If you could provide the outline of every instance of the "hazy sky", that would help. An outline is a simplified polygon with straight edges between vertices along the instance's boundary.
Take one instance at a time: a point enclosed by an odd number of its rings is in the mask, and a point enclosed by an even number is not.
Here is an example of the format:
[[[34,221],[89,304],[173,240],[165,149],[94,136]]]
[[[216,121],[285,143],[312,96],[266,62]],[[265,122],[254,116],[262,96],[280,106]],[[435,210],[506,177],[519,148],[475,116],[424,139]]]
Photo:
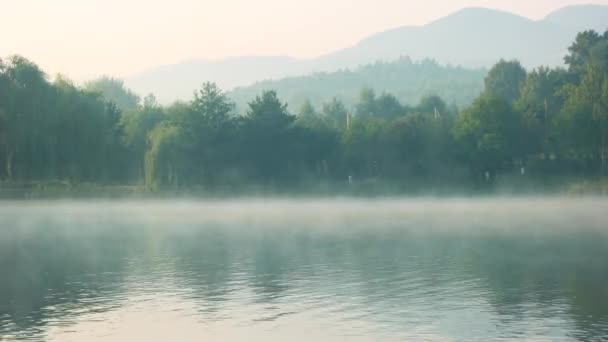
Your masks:
[[[352,45],[370,34],[397,26],[424,24],[464,7],[480,6],[511,11],[536,20],[552,11],[565,5],[585,3],[608,4],[607,0],[286,0],[0,0],[0,55],[21,54],[33,60],[52,73],[61,72],[78,79],[100,74],[127,75],[148,67],[196,58],[218,58],[237,55],[287,55],[299,57],[311,57]]]

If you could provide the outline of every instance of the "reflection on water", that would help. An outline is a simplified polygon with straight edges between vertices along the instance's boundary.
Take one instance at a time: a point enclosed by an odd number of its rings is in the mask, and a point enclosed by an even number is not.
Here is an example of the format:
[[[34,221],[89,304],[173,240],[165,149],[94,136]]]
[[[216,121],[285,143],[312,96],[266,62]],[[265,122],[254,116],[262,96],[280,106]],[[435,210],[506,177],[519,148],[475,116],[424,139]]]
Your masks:
[[[395,341],[412,340],[462,341],[514,340],[539,341],[599,341],[608,340],[608,230],[605,217],[608,202],[604,200],[503,200],[270,201],[203,202],[85,203],[52,202],[4,203],[0,210],[0,340],[110,341],[209,341],[306,341],[313,340]]]

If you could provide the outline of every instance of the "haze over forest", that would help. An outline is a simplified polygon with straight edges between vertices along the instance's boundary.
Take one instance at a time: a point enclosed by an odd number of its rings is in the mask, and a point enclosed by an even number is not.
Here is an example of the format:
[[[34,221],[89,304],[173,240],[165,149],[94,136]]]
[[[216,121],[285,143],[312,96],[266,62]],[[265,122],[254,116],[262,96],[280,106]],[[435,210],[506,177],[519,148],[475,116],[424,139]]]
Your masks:
[[[379,34],[351,48],[314,61],[332,61],[339,70],[264,81],[230,90],[222,82],[222,73],[233,79],[252,78],[265,70],[286,72],[279,60],[270,58],[236,59],[211,65],[214,74],[195,68],[184,74],[170,72],[144,83],[159,89],[140,95],[130,82],[106,76],[80,85],[61,75],[52,78],[28,56],[12,55],[0,60],[0,185],[37,188],[56,183],[71,190],[73,184],[117,185],[144,191],[256,191],[361,191],[365,193],[494,189],[502,183],[519,184],[520,189],[567,187],[589,181],[583,188],[599,189],[608,174],[608,29],[586,30],[607,25],[608,6],[578,6],[558,10],[539,22],[493,10],[469,8],[420,28],[403,28]],[[184,88],[192,94],[170,104],[162,103],[163,89],[172,91]],[[345,66],[369,63],[350,70]],[[300,66],[312,61],[293,60]],[[422,49],[417,57],[415,47]]]

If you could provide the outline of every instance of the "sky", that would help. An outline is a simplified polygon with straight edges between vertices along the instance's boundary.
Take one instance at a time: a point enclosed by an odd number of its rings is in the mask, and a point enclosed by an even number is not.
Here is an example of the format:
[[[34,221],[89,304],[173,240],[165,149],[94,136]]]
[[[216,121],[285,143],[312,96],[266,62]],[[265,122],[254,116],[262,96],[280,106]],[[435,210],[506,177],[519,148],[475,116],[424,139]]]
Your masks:
[[[538,20],[552,11],[567,5],[592,3],[608,5],[608,0],[316,0],[17,0],[0,0],[0,58],[15,54],[22,55],[34,61],[50,74],[61,73],[79,81],[103,74],[124,77],[150,67],[193,59],[218,59],[231,56],[254,55],[276,55],[306,58],[320,55],[353,45],[362,38],[387,29],[405,25],[422,25],[466,7],[476,6],[504,10]]]

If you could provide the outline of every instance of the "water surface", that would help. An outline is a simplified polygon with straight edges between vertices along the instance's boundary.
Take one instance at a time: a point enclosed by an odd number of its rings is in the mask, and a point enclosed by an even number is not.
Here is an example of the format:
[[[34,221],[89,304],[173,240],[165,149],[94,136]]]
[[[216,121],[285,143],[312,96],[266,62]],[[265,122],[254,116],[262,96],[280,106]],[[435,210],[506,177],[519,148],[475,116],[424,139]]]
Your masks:
[[[507,199],[277,200],[106,202],[2,202],[0,206],[0,340],[97,341],[422,341],[608,341],[608,200],[596,198],[576,199]]]

